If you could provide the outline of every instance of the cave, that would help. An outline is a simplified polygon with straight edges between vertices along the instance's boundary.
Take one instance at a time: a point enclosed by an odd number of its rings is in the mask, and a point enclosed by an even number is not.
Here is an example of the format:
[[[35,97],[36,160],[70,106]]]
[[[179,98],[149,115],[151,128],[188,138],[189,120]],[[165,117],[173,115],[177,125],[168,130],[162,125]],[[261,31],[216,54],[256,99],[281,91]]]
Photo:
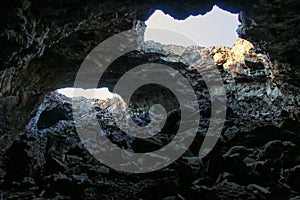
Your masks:
[[[200,199],[299,199],[300,110],[299,31],[300,18],[298,13],[300,6],[297,0],[230,1],[142,1],[60,1],[4,0],[0,9],[2,16],[0,23],[0,63],[0,137],[0,199]],[[238,38],[233,45],[183,46],[176,44],[162,44],[156,41],[144,40],[144,34],[147,29],[146,22],[157,9],[177,20],[184,20],[192,16],[204,15],[212,10],[214,6],[238,16],[239,24],[236,31]],[[106,95],[106,99],[65,96],[57,91],[70,87],[86,89],[105,88],[113,95]],[[109,65],[99,78],[101,67],[82,70],[85,64],[95,65],[85,58],[95,58],[93,52],[102,52],[99,60]],[[117,83],[129,72],[138,74],[127,80],[129,85]],[[138,78],[144,78],[147,85],[135,88]],[[174,86],[182,84],[181,79],[187,80],[189,84],[169,90]],[[136,89],[129,98],[123,89]],[[132,49],[128,53],[123,42],[127,39],[132,42],[126,44]],[[158,153],[161,149],[169,153],[167,157]],[[113,162],[110,158],[118,158],[119,165]],[[148,71],[136,70],[146,65]],[[209,130],[216,130],[220,135],[213,135]],[[116,58],[116,52],[126,52]],[[183,101],[179,97],[194,97]],[[147,79],[170,85],[164,86]],[[155,165],[147,165],[154,160],[158,161]],[[117,43],[108,43],[112,37]],[[120,121],[116,121],[117,114],[121,116]],[[177,139],[185,144],[172,142]],[[159,73],[151,74],[155,68]],[[168,151],[167,147],[173,147],[172,151]],[[204,144],[213,144],[211,148]],[[167,82],[174,79],[174,84]],[[178,135],[180,129],[184,134]],[[214,116],[222,116],[220,120]],[[97,66],[103,66],[98,61]]]

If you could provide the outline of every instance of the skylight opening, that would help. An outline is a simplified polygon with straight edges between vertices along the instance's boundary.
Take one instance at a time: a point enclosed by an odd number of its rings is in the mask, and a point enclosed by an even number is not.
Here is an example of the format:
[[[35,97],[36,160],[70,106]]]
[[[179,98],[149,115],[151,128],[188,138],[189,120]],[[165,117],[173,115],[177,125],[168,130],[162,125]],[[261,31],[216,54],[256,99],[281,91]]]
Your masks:
[[[236,31],[239,25],[238,14],[233,14],[227,11],[221,9],[215,5],[212,10],[204,15],[190,16],[184,20],[177,20],[160,10],[156,10],[149,18],[146,22],[147,28],[146,28],[144,37],[145,41],[153,40],[162,44],[173,44],[177,45],[186,46],[194,45],[206,47],[215,46],[223,46],[232,47],[235,42],[238,38],[238,35]],[[175,33],[173,37],[168,31],[165,35],[161,32],[155,34],[155,31],[151,31],[151,28],[167,29],[178,33],[188,38],[194,42],[193,44],[190,40],[185,40],[179,39]]]
[[[107,87],[91,89],[86,89],[78,88],[66,87],[68,88],[63,88],[56,90],[57,92],[70,98],[77,97],[83,97],[89,99],[98,99],[103,100],[112,99],[115,95],[114,93],[110,92],[108,88]]]

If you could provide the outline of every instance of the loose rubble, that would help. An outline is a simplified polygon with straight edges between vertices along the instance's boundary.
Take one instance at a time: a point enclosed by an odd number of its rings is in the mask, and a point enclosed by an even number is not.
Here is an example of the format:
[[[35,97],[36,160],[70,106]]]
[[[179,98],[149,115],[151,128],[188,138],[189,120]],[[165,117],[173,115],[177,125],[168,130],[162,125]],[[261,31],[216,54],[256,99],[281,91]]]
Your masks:
[[[76,132],[72,112],[72,102],[76,101],[76,112],[82,116],[82,123],[89,120],[92,113],[96,114],[97,120],[93,122],[101,125],[102,129],[99,133],[106,136],[119,147],[132,152],[147,152],[156,150],[168,144],[176,133],[180,119],[178,104],[170,93],[162,92],[161,96],[156,96],[151,87],[146,90],[147,98],[134,98],[124,116],[132,119],[140,125],[146,125],[152,120],[156,120],[155,115],[148,112],[152,102],[163,102],[168,111],[168,117],[165,127],[156,135],[146,139],[136,138],[121,131],[117,126],[112,114],[114,110],[125,111],[124,101],[118,96],[104,100],[79,97],[69,98],[54,91],[47,95],[26,127],[26,132],[11,144],[0,144],[4,150],[6,159],[2,161],[0,174],[2,179],[0,192],[5,199],[165,199],[193,199],[197,198],[212,199],[297,199],[299,195],[300,135],[299,123],[295,117],[299,110],[299,101],[293,94],[299,92],[299,87],[282,92],[283,86],[276,83],[272,74],[272,64],[266,55],[254,52],[253,44],[240,38],[232,49],[225,47],[190,47],[186,48],[172,45],[162,45],[151,41],[144,44],[135,56],[138,57],[148,53],[155,55],[151,58],[171,65],[187,78],[195,90],[197,96],[201,118],[198,132],[194,142],[181,158],[166,168],[147,174],[130,174],[116,171],[96,160],[86,149]],[[218,68],[223,80],[227,98],[227,112],[225,124],[219,142],[211,153],[203,159],[198,158],[198,151],[208,128],[210,115],[210,95],[200,74],[208,72],[211,67]],[[21,159],[22,166],[18,165]]]

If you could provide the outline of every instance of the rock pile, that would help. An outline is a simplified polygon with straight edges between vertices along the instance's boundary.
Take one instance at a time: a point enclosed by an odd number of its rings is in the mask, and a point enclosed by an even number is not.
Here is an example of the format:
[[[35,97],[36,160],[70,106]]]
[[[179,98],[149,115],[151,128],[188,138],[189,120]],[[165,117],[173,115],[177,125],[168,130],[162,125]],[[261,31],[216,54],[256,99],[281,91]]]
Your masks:
[[[156,118],[149,111],[150,105],[157,100],[166,104],[168,111],[168,118],[164,127],[159,133],[152,137],[144,139],[132,137],[121,131],[117,126],[111,113],[116,109],[124,109],[124,102],[119,97],[105,100],[89,99],[79,97],[71,99],[55,92],[48,94],[26,127],[26,132],[12,143],[0,143],[6,159],[1,159],[0,172],[2,179],[0,192],[5,199],[171,199],[193,199],[197,198],[214,199],[299,199],[299,171],[300,135],[299,122],[294,118],[299,108],[297,99],[293,92],[300,91],[297,89],[281,92],[282,86],[275,83],[270,70],[272,65],[265,55],[253,53],[253,46],[247,41],[239,40],[232,49],[225,47],[212,47],[208,48],[192,47],[166,46],[150,42],[134,55],[136,59],[146,53],[152,54],[149,58],[172,66],[187,78],[197,94],[201,119],[196,138],[193,143],[180,159],[166,168],[147,174],[129,174],[116,171],[104,165],[89,154],[76,132],[72,114],[72,102],[76,101],[78,106],[77,111],[84,121],[88,120],[92,113],[96,114],[97,120],[93,122],[101,125],[102,129],[99,133],[106,136],[119,147],[129,151],[142,153],[156,150],[168,144],[176,133],[180,119],[180,111],[173,96],[163,91],[158,97],[150,86],[147,98],[134,98],[126,117],[131,118],[140,125],[145,125]],[[225,124],[219,142],[211,153],[203,159],[196,157],[207,130],[210,120],[210,95],[201,74],[208,72],[211,67],[217,67],[225,85],[228,106]],[[237,72],[234,65],[241,67]],[[259,70],[267,73],[258,74]],[[251,73],[254,69],[258,73]]]

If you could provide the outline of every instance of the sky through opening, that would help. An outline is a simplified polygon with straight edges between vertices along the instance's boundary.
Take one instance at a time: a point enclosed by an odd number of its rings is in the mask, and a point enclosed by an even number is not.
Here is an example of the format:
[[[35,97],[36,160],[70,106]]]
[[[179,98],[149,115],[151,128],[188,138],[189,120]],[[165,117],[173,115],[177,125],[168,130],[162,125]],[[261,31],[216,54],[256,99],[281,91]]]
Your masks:
[[[189,38],[195,42],[199,46],[209,47],[212,46],[224,46],[231,47],[238,38],[236,31],[239,25],[238,14],[233,14],[227,11],[222,10],[218,6],[214,6],[212,10],[204,15],[190,16],[184,20],[176,20],[171,16],[166,14],[160,10],[156,10],[149,18],[146,22],[147,27],[145,31],[145,41],[151,40],[165,44],[173,44],[185,46],[194,45],[187,41],[179,40],[174,36],[170,34],[161,34],[161,32],[155,34],[155,31],[147,31],[147,28],[154,28],[167,29],[176,32],[185,36]]]

